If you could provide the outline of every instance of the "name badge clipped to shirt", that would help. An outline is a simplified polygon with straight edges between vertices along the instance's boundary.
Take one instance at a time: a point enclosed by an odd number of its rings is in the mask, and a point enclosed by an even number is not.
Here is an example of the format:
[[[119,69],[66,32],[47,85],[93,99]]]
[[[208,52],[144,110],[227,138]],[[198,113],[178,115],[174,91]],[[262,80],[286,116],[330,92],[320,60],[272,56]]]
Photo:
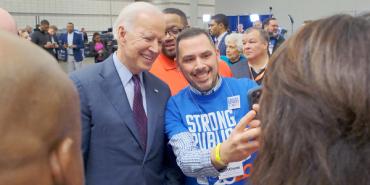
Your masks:
[[[240,95],[235,96],[227,97],[228,108],[229,110],[236,109],[240,108]]]
[[[219,176],[219,179],[224,179],[234,177],[240,176],[244,174],[242,161],[238,162],[235,162],[229,163],[227,167],[224,172],[221,172]]]

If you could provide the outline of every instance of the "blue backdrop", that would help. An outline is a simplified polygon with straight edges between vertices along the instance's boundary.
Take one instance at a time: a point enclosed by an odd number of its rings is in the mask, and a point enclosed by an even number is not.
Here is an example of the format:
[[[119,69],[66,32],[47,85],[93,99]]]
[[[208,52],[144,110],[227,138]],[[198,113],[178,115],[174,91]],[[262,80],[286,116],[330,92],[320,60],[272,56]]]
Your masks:
[[[238,24],[243,24],[243,26],[244,30],[245,30],[253,25],[251,21],[250,20],[250,16],[248,15],[245,15],[241,16],[228,16],[229,22],[229,28],[230,32],[236,32]],[[270,17],[270,15],[259,15],[261,22],[262,22]],[[238,23],[238,19],[239,17],[239,21]]]

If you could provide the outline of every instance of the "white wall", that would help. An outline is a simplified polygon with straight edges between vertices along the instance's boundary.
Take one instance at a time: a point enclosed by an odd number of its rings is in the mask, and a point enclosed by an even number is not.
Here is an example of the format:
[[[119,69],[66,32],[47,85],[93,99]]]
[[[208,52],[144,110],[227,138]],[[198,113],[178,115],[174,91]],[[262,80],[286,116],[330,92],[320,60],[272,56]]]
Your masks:
[[[294,26],[294,30],[301,26],[305,20],[311,20],[331,15],[335,13],[348,13],[354,15],[359,14],[365,11],[370,11],[370,0],[215,0],[215,13],[223,13],[227,15],[247,15],[251,13],[265,14],[269,14],[269,7],[272,6],[272,12],[277,19],[280,25],[285,28],[290,32],[291,26],[288,16],[288,14],[292,15],[295,21]]]
[[[55,25],[59,28],[65,28],[67,22],[73,22],[76,28],[86,27],[85,28],[90,31],[96,31],[107,30],[111,23],[118,14],[122,7],[128,4],[132,0],[118,1],[111,1],[111,7],[110,5],[110,1],[106,0],[0,0],[0,7],[4,8],[10,12],[15,17],[18,27],[22,28],[28,25],[34,26],[36,22],[34,17],[39,16],[40,20],[47,19],[51,25]],[[110,15],[110,14],[112,14],[112,19]]]
[[[215,0],[156,0],[152,2],[157,5],[163,9],[168,7],[177,8],[183,11],[187,15],[190,25],[194,27],[198,27],[207,28],[207,25],[203,23],[202,19],[202,15],[205,14],[209,14],[213,15],[215,11]]]
[[[74,22],[76,30],[83,27],[90,32],[107,30],[115,20],[122,8],[128,4],[135,1],[133,0],[0,0],[0,7],[7,9],[15,19],[19,28],[23,28],[27,25],[35,26],[36,22],[36,16],[39,16],[39,20],[46,19],[50,22],[51,25],[55,25],[60,29],[65,28],[67,22]],[[205,26],[202,22],[202,15],[206,13],[210,14],[214,14],[214,0],[153,0],[152,2],[163,10],[163,8],[172,7],[182,9],[187,14],[189,21],[194,26],[202,27]]]

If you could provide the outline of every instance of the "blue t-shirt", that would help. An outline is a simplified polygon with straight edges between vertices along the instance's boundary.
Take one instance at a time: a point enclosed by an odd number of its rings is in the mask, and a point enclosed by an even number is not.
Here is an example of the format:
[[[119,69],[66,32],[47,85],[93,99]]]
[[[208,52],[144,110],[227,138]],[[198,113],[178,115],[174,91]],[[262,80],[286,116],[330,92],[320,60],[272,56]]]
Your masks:
[[[209,95],[202,96],[195,93],[190,90],[189,86],[184,89],[174,96],[169,99],[166,110],[165,127],[165,131],[170,140],[175,135],[184,132],[189,132],[193,135],[194,141],[199,149],[209,149],[226,140],[230,134],[232,130],[243,116],[249,111],[249,104],[247,96],[249,90],[257,86],[255,82],[249,79],[243,78],[244,79],[224,78],[223,77],[221,85],[216,91]],[[252,163],[256,156],[255,152],[243,162],[244,176],[242,176],[221,180],[217,184],[229,184],[238,185],[245,184],[252,168]],[[198,185],[196,178],[191,177],[187,177],[186,184],[193,185]],[[238,99],[240,100],[240,108],[228,107],[229,106]],[[208,177],[208,183],[212,185],[218,181],[218,178]]]

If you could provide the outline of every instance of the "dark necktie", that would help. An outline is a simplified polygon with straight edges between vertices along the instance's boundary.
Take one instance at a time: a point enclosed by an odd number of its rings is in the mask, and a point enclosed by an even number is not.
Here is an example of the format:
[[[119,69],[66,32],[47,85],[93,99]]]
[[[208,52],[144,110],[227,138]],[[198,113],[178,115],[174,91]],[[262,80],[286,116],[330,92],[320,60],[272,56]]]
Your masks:
[[[146,149],[147,137],[147,117],[144,110],[142,96],[141,92],[140,79],[138,75],[133,75],[132,79],[134,83],[134,92],[133,109],[134,119],[136,123],[139,132],[140,138],[141,136],[141,141],[144,147],[144,151]]]

